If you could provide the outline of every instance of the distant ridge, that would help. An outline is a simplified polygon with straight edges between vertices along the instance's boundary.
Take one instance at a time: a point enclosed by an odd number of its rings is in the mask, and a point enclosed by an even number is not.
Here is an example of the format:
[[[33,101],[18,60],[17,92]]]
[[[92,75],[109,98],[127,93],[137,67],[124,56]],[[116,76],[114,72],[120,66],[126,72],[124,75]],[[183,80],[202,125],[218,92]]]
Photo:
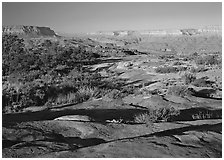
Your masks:
[[[172,35],[187,35],[189,36],[201,34],[222,34],[222,27],[220,26],[205,26],[207,27],[198,28],[180,29],[176,29],[152,30],[144,30],[136,31],[130,30],[112,31],[102,31],[90,33],[87,34],[91,35],[102,35],[117,36],[121,36],[138,35],[150,35],[155,36]]]
[[[15,34],[23,36],[32,36],[30,37],[37,36],[48,36],[55,37],[58,35],[55,32],[48,27],[31,26],[19,25],[5,25],[7,26],[2,26],[2,33],[5,34]]]

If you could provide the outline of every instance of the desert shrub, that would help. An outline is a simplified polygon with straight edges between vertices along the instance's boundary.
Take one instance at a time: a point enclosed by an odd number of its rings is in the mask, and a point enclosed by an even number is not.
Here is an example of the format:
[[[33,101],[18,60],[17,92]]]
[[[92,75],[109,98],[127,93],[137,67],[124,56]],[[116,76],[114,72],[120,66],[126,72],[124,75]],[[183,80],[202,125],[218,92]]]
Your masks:
[[[174,95],[178,96],[183,97],[187,95],[191,95],[192,93],[191,94],[192,91],[188,89],[188,87],[184,85],[179,86],[181,85],[175,85],[168,88],[168,94]]]
[[[186,71],[187,69],[187,67],[181,66],[176,68],[178,69],[176,70],[181,71]]]
[[[66,94],[65,95],[61,94],[60,94],[54,99],[49,99],[47,104],[50,105],[50,102],[52,106],[53,105],[65,104],[74,103],[76,102],[76,98],[77,94],[72,92]]]
[[[77,103],[81,103],[90,99],[90,98],[94,98],[100,96],[101,92],[102,91],[94,87],[82,86],[84,87],[80,87],[77,91],[73,91],[62,93],[59,94],[55,96],[49,97],[48,102],[47,100],[46,105],[50,106],[55,105],[64,104]]]
[[[198,67],[197,68],[193,67],[190,69],[190,72],[194,73],[203,72],[207,71],[208,69],[204,67],[204,65]]]
[[[200,53],[195,52],[191,54],[191,57],[195,57],[194,58],[200,55],[198,54]]]
[[[183,63],[179,61],[177,61],[172,64],[174,65],[182,65]]]
[[[121,91],[117,89],[113,89],[108,93],[105,95],[109,98],[116,99],[120,97]]]
[[[218,114],[214,112],[209,111],[203,112],[204,111],[200,111],[197,113],[192,115],[192,119],[195,120],[211,119],[213,119],[222,118],[222,114]]]
[[[43,105],[46,100],[45,88],[44,87],[39,85],[40,84],[32,83],[28,83],[19,85],[11,84],[6,88],[4,88],[2,97],[3,99],[3,110],[7,110],[7,108],[12,108],[16,110],[19,110],[26,107],[34,105],[36,106]]]
[[[160,55],[159,58],[159,59],[163,59],[167,60],[170,59],[174,59],[176,57],[173,55],[168,54],[164,55]]]
[[[191,61],[196,59],[199,55],[199,53],[195,52],[193,53],[181,55],[180,56],[183,61]]]
[[[182,76],[182,80],[183,79],[185,84],[189,84],[196,80],[196,78],[195,74],[194,74],[187,72]]]
[[[168,66],[166,67],[158,67],[154,70],[158,73],[173,73],[178,72],[176,69],[176,67]]]
[[[178,67],[168,66],[164,66],[166,67],[158,67],[154,70],[158,73],[175,73],[180,71],[184,71],[188,68],[182,66]]]
[[[130,88],[128,88],[124,87],[126,88],[115,89],[111,89],[107,90],[110,91],[105,95],[108,97],[114,99],[124,98],[126,96],[130,94],[133,94],[134,93],[132,89]]]
[[[142,123],[146,124],[149,123],[154,122],[156,118],[152,115],[154,114],[149,114],[152,112],[144,112],[146,113],[141,113],[137,115],[134,116],[134,122],[137,123]]]
[[[136,116],[135,114],[134,121],[136,123],[149,123],[163,121],[172,121],[172,119],[180,114],[180,111],[172,107],[164,107],[162,108],[161,108],[153,110],[149,110],[146,112],[137,114]]]
[[[100,58],[98,54],[91,46],[77,45],[73,45],[67,42],[63,44],[59,43],[60,40],[49,40],[37,39],[27,40],[29,44],[25,44],[23,39],[15,35],[8,34],[4,34],[2,41],[3,51],[2,49],[3,68],[2,66],[4,83],[10,83],[9,87],[4,87],[2,97],[3,101],[2,106],[5,111],[16,110],[12,108],[20,108],[20,109],[31,106],[40,106],[47,103],[52,104],[55,102],[60,104],[73,102],[74,101],[78,103],[85,101],[92,97],[99,97],[106,93],[109,89],[105,86],[109,86],[109,81],[103,81],[101,75],[97,72],[92,73],[82,66],[85,63],[95,63],[96,58]],[[115,87],[119,88],[120,84],[111,83],[111,88]],[[17,82],[23,84],[16,88],[11,84],[16,84]]]
[[[7,75],[15,71],[18,71],[18,68],[22,68],[23,66],[22,62],[23,62],[25,54],[25,50],[24,40],[16,35],[10,34],[4,34],[2,38],[2,64],[3,76],[6,75]]]
[[[197,65],[217,65],[221,63],[221,62],[218,58],[217,56],[213,55],[209,55],[202,57],[202,56],[197,58],[195,62],[196,62]]]
[[[73,102],[80,103],[85,101],[93,97],[99,97],[106,93],[106,89],[97,87],[97,83],[101,83],[100,80],[95,84],[96,79],[92,78],[96,75],[91,75],[86,77],[82,76],[79,80],[74,78],[75,79],[55,77],[48,74],[43,76],[39,79],[37,79],[31,82],[27,82],[23,84],[16,88],[12,84],[8,85],[11,87],[4,87],[3,97],[3,107],[6,111],[8,108],[12,108],[16,106],[21,109],[31,106],[40,106],[45,104],[50,105],[69,103]],[[71,97],[73,93],[75,93],[75,97]]]
[[[198,78],[200,79],[195,79],[192,83],[192,85],[199,87],[209,87],[210,86],[204,78]]]
[[[170,107],[163,107],[165,108],[160,108],[153,111],[153,112],[156,116],[156,121],[164,120],[165,121],[171,121],[173,117],[179,115],[180,113],[180,111],[175,109],[176,108]]]
[[[86,86],[79,88],[77,92],[77,101],[80,102],[78,103],[83,102],[89,99],[94,97],[95,95],[96,97],[97,89],[98,88],[89,87]]]

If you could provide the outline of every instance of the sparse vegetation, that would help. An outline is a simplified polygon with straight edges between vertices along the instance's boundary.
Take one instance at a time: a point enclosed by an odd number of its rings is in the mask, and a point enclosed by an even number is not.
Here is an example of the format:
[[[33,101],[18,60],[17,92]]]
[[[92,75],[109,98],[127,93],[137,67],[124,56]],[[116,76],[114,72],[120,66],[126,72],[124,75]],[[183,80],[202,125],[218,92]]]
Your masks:
[[[180,71],[184,71],[187,70],[187,67],[179,66],[180,67],[166,66],[164,67],[158,67],[154,70],[158,73],[175,73]]]
[[[29,41],[30,44],[25,46],[23,39],[15,35],[7,34],[3,34],[3,80],[3,87],[4,89],[2,99],[3,97],[3,112],[9,110],[6,108],[13,108],[10,110],[16,110],[31,106],[40,106],[54,99],[58,103],[66,103],[72,101],[74,101],[71,95],[75,93],[80,95],[75,97],[79,99],[75,101],[82,102],[92,97],[92,90],[89,88],[97,87],[101,82],[100,74],[94,73],[90,73],[83,68],[82,61],[85,60],[85,63],[96,59],[97,55],[85,47],[78,47],[69,45],[62,46],[56,41],[46,40],[42,42],[36,43],[36,41]]]
[[[208,112],[203,112],[199,111],[198,113],[192,115],[192,119],[195,120],[211,119],[222,118],[221,114],[217,114],[207,111]]]
[[[196,78],[195,74],[189,73],[190,72],[186,72],[182,77],[182,79],[183,79],[185,84],[187,85],[195,81],[196,79]]]
[[[48,100],[47,104],[50,105],[56,105],[65,104],[69,104],[77,102],[77,94],[72,92],[65,95],[61,94],[59,94],[57,98]]]
[[[150,123],[162,121],[172,121],[172,120],[174,117],[179,115],[180,113],[180,111],[175,109],[176,108],[170,107],[165,107],[161,108],[153,110],[148,110],[147,112],[143,113],[141,113],[135,116],[134,118],[134,122],[137,123]]]
[[[172,64],[174,65],[183,65],[185,63],[178,61],[177,61]]]
[[[77,103],[81,103],[97,96],[97,94],[99,91],[98,89],[93,87],[94,88],[90,87],[83,87],[79,88],[75,93],[74,91],[69,93],[64,94],[60,94],[55,98],[54,99],[53,97],[47,100],[49,101],[45,103],[48,105],[53,105],[68,104]]]
[[[221,63],[221,59],[220,61],[216,55],[209,55],[202,57],[203,56],[198,57],[195,61],[197,65],[217,65]]]
[[[104,46],[91,39],[62,39],[58,38],[50,39],[45,38],[25,39],[10,35],[3,37],[3,73],[2,82],[3,134],[3,152],[8,155],[35,157],[51,154],[61,154],[63,150],[78,150],[83,147],[87,148],[110,141],[122,143],[122,139],[130,139],[130,146],[140,139],[131,137],[144,137],[152,134],[152,143],[148,143],[151,151],[152,146],[160,147],[164,146],[166,150],[169,143],[175,144],[184,131],[190,128],[191,132],[186,132],[187,136],[192,133],[195,137],[203,126],[203,131],[217,129],[218,141],[222,132],[219,125],[209,121],[204,122],[198,121],[192,126],[190,121],[209,119],[216,119],[220,124],[221,118],[221,109],[216,107],[221,106],[221,80],[220,67],[216,65],[214,58],[206,59],[197,66],[193,62],[203,56],[198,53],[183,55],[179,54],[165,55],[158,61],[158,54],[142,53],[137,50],[131,50],[125,49],[110,42]],[[171,133],[176,133],[177,129],[178,138],[170,138],[166,136],[161,140],[159,135],[167,135]],[[140,55],[127,57],[114,60],[110,55],[128,56],[133,53]],[[209,74],[211,67],[216,72],[212,78]],[[157,73],[168,73],[165,75],[154,74],[154,67]],[[130,40],[125,46],[134,45]],[[213,133],[205,132],[212,135],[210,140],[214,140]],[[124,40],[118,35],[119,43]],[[206,109],[212,107],[214,101],[215,109]],[[95,132],[99,138],[94,138]],[[196,79],[202,75],[206,77]],[[187,61],[183,63],[184,57]],[[78,104],[88,101],[82,105]],[[189,149],[194,147],[183,147]],[[216,55],[218,60],[220,55]],[[186,120],[190,122],[180,122]]]
[[[198,78],[200,79],[195,79],[192,83],[192,85],[199,87],[210,87],[210,84],[203,78]]]
[[[194,73],[203,72],[207,71],[209,69],[204,67],[206,66],[203,65],[198,66],[197,68],[193,67],[190,69],[190,72]]]
[[[179,96],[184,97],[186,94],[187,96],[188,88],[187,86],[174,85],[170,87],[169,86],[168,93],[169,94]]]
[[[89,100],[91,98],[96,97],[98,92],[97,88],[93,87],[84,87],[86,86],[79,88],[77,92],[77,102],[79,103]]]

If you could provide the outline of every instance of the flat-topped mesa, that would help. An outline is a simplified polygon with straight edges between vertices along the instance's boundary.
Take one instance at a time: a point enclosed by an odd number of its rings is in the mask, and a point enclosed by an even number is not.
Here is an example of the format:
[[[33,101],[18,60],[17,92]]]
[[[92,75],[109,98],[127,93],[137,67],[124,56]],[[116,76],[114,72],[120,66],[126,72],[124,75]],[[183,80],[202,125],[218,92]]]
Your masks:
[[[142,35],[153,35],[157,36],[170,35],[182,35],[182,32],[179,30],[147,30],[143,31],[138,32]]]
[[[9,26],[3,26],[2,29],[2,33],[9,34],[14,34],[26,36],[57,36],[55,32],[48,27],[29,26],[19,25],[13,25]]]
[[[89,34],[92,35],[101,35],[116,36],[120,36],[137,35],[141,35],[158,36],[164,36],[171,35],[176,36],[181,35],[188,36],[204,34],[222,34],[222,30],[221,26],[211,26],[213,27],[208,27],[193,29],[176,29],[158,30],[149,30],[131,31],[127,30],[121,31],[102,31]]]

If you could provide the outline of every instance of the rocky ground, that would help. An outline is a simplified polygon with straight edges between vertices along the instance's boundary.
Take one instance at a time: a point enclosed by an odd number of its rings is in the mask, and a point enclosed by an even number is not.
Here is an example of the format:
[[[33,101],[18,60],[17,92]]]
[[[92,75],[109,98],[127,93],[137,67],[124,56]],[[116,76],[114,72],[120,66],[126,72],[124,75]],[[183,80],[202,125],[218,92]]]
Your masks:
[[[151,157],[177,157],[218,158],[222,157],[222,69],[220,65],[205,65],[203,71],[197,72],[195,74],[196,79],[205,78],[209,85],[205,86],[197,86],[192,83],[187,84],[183,78],[187,71],[181,71],[173,73],[160,73],[156,72],[156,68],[163,66],[169,66],[186,67],[189,69],[198,67],[193,60],[185,61],[183,57],[163,58],[156,54],[139,54],[120,57],[114,57],[99,64],[85,66],[93,71],[98,70],[106,78],[110,79],[125,80],[124,85],[134,89],[130,93],[118,94],[115,90],[98,99],[92,99],[84,103],[58,106],[52,107],[30,107],[25,109],[20,113],[3,114],[2,143],[3,141],[3,157],[20,157],[51,158],[68,158],[75,157],[79,158],[88,157],[95,158],[102,157],[106,158]],[[144,117],[144,113],[151,109],[165,108],[177,109],[179,113],[170,120],[164,119],[157,121],[151,121]],[[177,94],[175,86],[187,86]],[[177,60],[180,64],[174,64]],[[160,55],[164,55],[163,50]]]

